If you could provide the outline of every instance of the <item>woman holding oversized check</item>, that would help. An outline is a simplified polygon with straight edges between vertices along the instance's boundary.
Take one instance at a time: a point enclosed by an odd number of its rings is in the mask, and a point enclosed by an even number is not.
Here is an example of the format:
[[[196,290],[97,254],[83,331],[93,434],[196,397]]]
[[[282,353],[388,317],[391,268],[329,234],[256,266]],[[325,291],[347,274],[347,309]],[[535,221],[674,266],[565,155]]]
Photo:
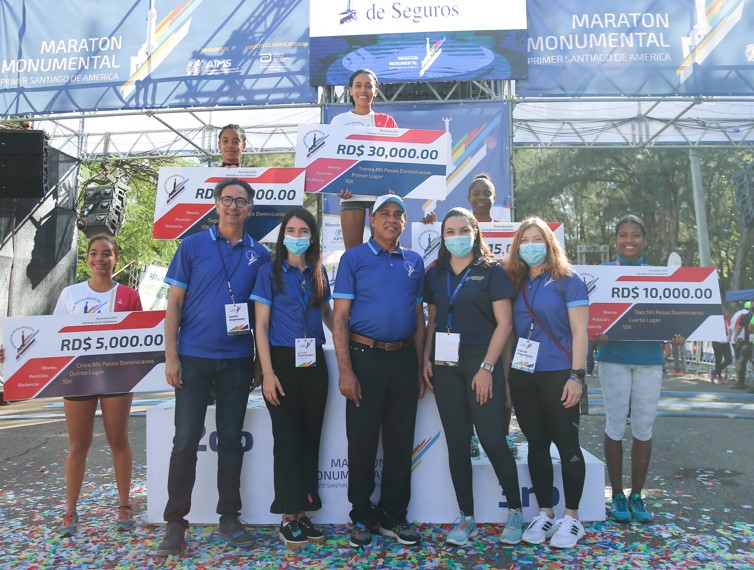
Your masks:
[[[579,441],[579,404],[583,388],[585,373],[582,367],[586,357],[589,297],[585,283],[573,270],[563,250],[549,226],[539,218],[531,217],[523,221],[514,236],[505,266],[517,292],[513,308],[515,335],[509,385],[517,420],[529,445],[528,466],[540,512],[523,533],[522,540],[532,544],[541,544],[550,538],[550,546],[560,548],[573,547],[584,534],[584,528],[578,520],[578,510],[585,479],[585,464]],[[557,447],[561,460],[565,505],[564,517],[556,521],[553,511],[553,466],[549,448],[553,442]]]
[[[374,72],[366,69],[361,69],[354,72],[349,79],[348,91],[349,97],[354,108],[350,111],[338,115],[332,118],[330,125],[351,126],[398,128],[395,119],[390,115],[373,111],[372,103],[379,91],[379,82]],[[342,190],[339,195],[341,199],[341,224],[345,250],[362,243],[367,209],[371,208],[374,202],[375,196],[353,195],[350,190]]]
[[[607,334],[597,334],[594,340],[599,347],[596,359],[600,362],[599,372],[604,401],[606,420],[604,440],[604,455],[613,495],[611,513],[612,519],[619,522],[629,522],[633,520],[642,523],[652,522],[653,517],[646,507],[641,495],[648,471],[651,455],[653,425],[656,417],[660,396],[664,362],[661,341],[610,341]],[[645,265],[642,253],[646,243],[646,231],[643,221],[635,215],[626,215],[616,224],[615,239],[618,252],[616,260],[606,264],[620,266],[638,266]],[[622,443],[629,411],[631,415],[632,446],[631,453],[631,491],[627,500],[623,485],[623,450]],[[685,339],[679,335],[673,335],[673,344],[685,344]]]
[[[120,531],[130,530],[134,523],[130,502],[130,492],[132,469],[132,457],[128,434],[128,425],[133,394],[106,394],[70,397],[63,398],[69,441],[69,449],[65,467],[66,481],[66,513],[59,529],[61,538],[76,535],[79,517],[76,510],[85,472],[86,460],[93,436],[93,426],[98,400],[101,407],[104,428],[112,453],[119,504],[116,517],[115,528]],[[87,248],[86,264],[91,271],[91,279],[65,288],[58,299],[54,314],[66,314],[141,311],[142,307],[138,292],[113,280],[114,270],[119,260],[119,248],[115,240],[109,235],[99,235],[90,239]]]
[[[278,536],[290,549],[297,549],[309,542],[323,542],[324,536],[305,513],[320,509],[318,469],[320,439],[328,391],[328,371],[322,346],[325,342],[323,322],[332,330],[329,281],[321,259],[318,228],[315,218],[306,209],[298,208],[286,214],[282,220],[273,263],[261,266],[251,297],[255,301],[256,343],[263,374],[263,392],[270,415],[274,442],[274,500],[270,508],[271,512],[283,515]]]

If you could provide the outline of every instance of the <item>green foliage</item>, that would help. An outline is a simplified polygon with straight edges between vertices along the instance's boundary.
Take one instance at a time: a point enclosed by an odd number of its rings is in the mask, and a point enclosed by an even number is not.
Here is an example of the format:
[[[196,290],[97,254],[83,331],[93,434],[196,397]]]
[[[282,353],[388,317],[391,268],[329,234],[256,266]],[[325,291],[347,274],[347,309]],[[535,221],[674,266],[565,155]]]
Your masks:
[[[153,240],[152,233],[157,185],[158,171],[160,167],[175,166],[198,166],[197,161],[190,159],[170,159],[156,160],[152,159],[140,161],[110,161],[104,165],[100,161],[83,164],[81,170],[81,189],[90,184],[109,183],[108,176],[115,180],[120,180],[130,187],[127,199],[124,222],[116,238],[121,251],[121,261],[116,271],[116,280],[127,285],[132,273],[151,263],[169,264],[178,246],[178,240]],[[291,153],[268,153],[264,154],[244,154],[243,165],[249,167],[293,167],[295,156]],[[88,239],[83,233],[79,233],[79,252],[77,270],[77,281],[88,279],[91,274],[85,262]],[[306,195],[304,205],[308,209],[316,216],[318,207],[318,195]]]
[[[551,221],[565,221],[568,256],[576,260],[576,244],[610,245],[613,252],[615,222],[626,213],[636,214],[645,221],[649,236],[645,257],[649,263],[664,265],[670,252],[678,251],[685,265],[697,265],[699,261],[697,230],[688,150],[655,148],[639,151],[635,149],[568,148],[522,150],[515,152],[513,161],[516,174],[515,201],[516,219],[520,220],[529,215],[536,215]],[[733,272],[741,236],[740,213],[736,203],[732,180],[734,174],[754,159],[754,151],[722,149],[699,149],[701,161],[712,262],[719,270],[724,285]],[[744,286],[754,280],[754,258],[749,251]]]
[[[123,161],[111,162],[104,166],[99,161],[82,165],[81,174],[82,179],[81,188],[85,188],[90,183],[104,183],[109,175],[131,187],[127,197],[124,221],[116,239],[121,251],[121,261],[117,269],[116,280],[128,285],[131,270],[137,271],[147,264],[154,263],[168,264],[176,251],[178,242],[171,240],[152,240],[152,233],[158,169],[162,166],[177,166],[182,163],[174,158],[158,161]],[[77,281],[87,279],[91,273],[85,263],[88,238],[83,233],[79,233],[79,262],[77,268]],[[123,270],[127,265],[129,269]]]

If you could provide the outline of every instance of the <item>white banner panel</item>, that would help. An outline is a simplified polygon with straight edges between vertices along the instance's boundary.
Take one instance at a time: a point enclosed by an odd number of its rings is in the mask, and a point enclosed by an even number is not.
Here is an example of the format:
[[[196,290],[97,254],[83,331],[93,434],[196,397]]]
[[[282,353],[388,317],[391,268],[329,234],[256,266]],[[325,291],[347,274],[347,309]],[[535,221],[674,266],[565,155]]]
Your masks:
[[[412,235],[411,249],[422,255],[426,268],[437,259],[437,254],[440,242],[441,221],[433,224],[426,224],[414,222],[411,227]],[[479,224],[482,235],[494,255],[503,261],[507,257],[513,238],[521,222],[483,222]],[[561,245],[565,248],[564,226],[562,222],[548,222],[548,226],[552,229]]]
[[[296,166],[306,168],[306,192],[321,192],[338,193],[343,190],[349,190],[356,194],[380,196],[390,191],[405,198],[440,199],[445,198],[446,186],[446,176],[450,143],[448,132],[413,129],[396,129],[326,125],[299,125],[296,149]]]
[[[407,1],[383,0],[310,0],[310,37],[317,37],[452,31],[499,30],[523,30],[527,28],[525,0],[485,0],[463,1],[411,0]]]
[[[449,472],[447,448],[434,396],[429,393],[419,401],[412,459],[412,496],[408,514],[408,521],[450,523],[458,517],[458,509]],[[325,355],[330,373],[329,391],[321,442],[319,466],[319,491],[323,507],[311,516],[317,523],[338,524],[349,522],[347,441],[345,427],[345,398],[339,393],[336,357],[333,348],[325,346]],[[244,458],[241,478],[242,518],[252,524],[279,524],[280,515],[268,512],[273,499],[273,473],[271,425],[268,412],[258,392],[254,392],[247,408],[243,434]],[[172,444],[174,401],[147,411],[147,517],[149,523],[161,523],[167,496],[167,473]],[[216,511],[217,441],[214,406],[210,406],[205,421],[205,429],[200,444],[191,510],[187,518],[193,524],[217,524],[218,518]],[[477,523],[504,522],[507,516],[505,499],[492,467],[483,458],[472,460]],[[605,520],[604,464],[585,450],[586,480],[579,510],[580,519],[586,521]],[[523,446],[519,449],[518,474],[525,520],[530,520],[539,512],[526,461],[527,448]],[[554,487],[553,492],[555,513],[562,516],[564,501],[560,461],[553,446]],[[374,498],[379,497],[382,457],[380,452],[375,466],[376,486]]]
[[[236,178],[248,182],[254,191],[254,207],[261,206],[285,207],[303,205],[304,191],[304,168],[221,168],[164,167],[159,170],[154,219],[153,239],[179,239],[205,229],[217,221],[213,191],[216,184],[225,178]]]

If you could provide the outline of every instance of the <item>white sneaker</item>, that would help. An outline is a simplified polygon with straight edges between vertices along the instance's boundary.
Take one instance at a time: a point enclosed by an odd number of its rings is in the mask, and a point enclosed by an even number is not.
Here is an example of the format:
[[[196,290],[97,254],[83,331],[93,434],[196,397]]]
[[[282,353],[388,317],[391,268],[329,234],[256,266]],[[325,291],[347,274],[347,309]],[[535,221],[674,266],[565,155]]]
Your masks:
[[[552,518],[546,513],[540,512],[529,525],[523,533],[522,540],[530,544],[542,544],[555,533],[556,529],[554,514]]]
[[[550,541],[550,546],[557,548],[569,548],[575,546],[579,540],[583,537],[585,532],[583,527],[579,520],[573,518],[566,514],[556,525],[557,529]]]

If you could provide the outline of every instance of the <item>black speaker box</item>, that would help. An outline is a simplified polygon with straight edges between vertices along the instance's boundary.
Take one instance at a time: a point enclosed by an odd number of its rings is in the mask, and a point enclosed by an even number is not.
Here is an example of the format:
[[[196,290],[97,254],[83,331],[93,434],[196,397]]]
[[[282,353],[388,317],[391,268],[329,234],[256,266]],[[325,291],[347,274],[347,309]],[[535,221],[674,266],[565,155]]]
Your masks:
[[[47,165],[48,143],[46,134],[39,130],[22,130],[0,129],[0,198],[43,198],[47,190]]]

